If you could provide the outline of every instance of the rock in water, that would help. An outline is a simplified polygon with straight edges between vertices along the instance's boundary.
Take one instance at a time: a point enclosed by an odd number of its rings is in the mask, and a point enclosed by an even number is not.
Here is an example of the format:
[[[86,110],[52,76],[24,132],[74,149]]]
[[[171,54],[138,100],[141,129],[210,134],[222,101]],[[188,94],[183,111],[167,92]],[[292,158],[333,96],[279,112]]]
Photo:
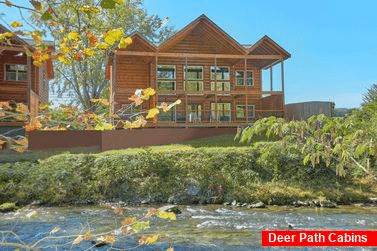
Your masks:
[[[248,208],[264,208],[266,207],[264,203],[262,201],[258,201],[254,203],[249,205],[249,206],[246,207]]]
[[[168,205],[158,208],[158,211],[161,211],[172,212],[176,214],[180,214],[181,212],[181,211],[178,206],[174,205]]]
[[[330,208],[336,208],[337,205],[334,203],[330,201],[326,200],[322,201],[320,201],[320,203],[321,207]]]

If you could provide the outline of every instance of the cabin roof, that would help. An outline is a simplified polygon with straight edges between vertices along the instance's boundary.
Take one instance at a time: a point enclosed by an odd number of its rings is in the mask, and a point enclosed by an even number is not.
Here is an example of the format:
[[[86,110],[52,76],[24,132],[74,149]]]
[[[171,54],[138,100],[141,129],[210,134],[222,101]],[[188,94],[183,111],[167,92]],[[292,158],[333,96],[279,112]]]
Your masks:
[[[158,51],[165,51],[172,47],[176,44],[183,40],[188,34],[200,24],[202,23],[206,23],[210,28],[213,32],[217,32],[219,36],[220,36],[230,44],[233,48],[239,52],[239,54],[244,54],[245,50],[243,46],[239,44],[239,43],[223,30],[204,14],[203,14],[189,24],[187,25],[163,43],[159,45],[158,49],[160,50]]]

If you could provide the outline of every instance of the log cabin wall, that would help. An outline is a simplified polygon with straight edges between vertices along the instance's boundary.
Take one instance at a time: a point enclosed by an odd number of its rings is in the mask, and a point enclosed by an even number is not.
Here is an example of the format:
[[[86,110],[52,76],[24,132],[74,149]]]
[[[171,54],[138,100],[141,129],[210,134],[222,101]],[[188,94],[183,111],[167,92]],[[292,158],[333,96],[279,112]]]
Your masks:
[[[116,75],[115,79],[116,91],[115,100],[117,109],[130,103],[128,98],[134,94],[136,89],[154,88],[158,93],[147,104],[143,104],[144,109],[151,108],[163,102],[171,103],[181,98],[182,103],[173,110],[175,114],[170,117],[171,122],[188,124],[189,106],[200,105],[201,121],[213,122],[214,113],[219,121],[217,106],[224,104],[231,110],[231,114],[226,121],[248,123],[260,117],[267,115],[284,115],[284,92],[273,92],[272,90],[268,93],[269,97],[265,97],[266,92],[262,92],[262,70],[277,64],[290,57],[289,53],[284,50],[271,39],[265,36],[255,44],[249,47],[243,47],[204,15],[194,21],[158,47],[150,43],[138,34],[132,35],[133,43],[126,49],[119,50],[115,53]],[[197,81],[203,82],[203,90],[188,91],[185,86],[188,81],[185,77],[185,65],[202,67],[203,78]],[[175,79],[164,79],[175,82],[175,90],[158,90],[158,82],[162,80],[157,78],[157,66],[175,66]],[[211,79],[211,70],[213,66],[229,68],[229,79],[225,80],[217,79]],[[236,74],[238,70],[246,78],[248,71],[252,73],[252,85],[246,85],[247,80],[237,86]],[[220,82],[228,82],[231,90],[219,91],[215,85]],[[108,66],[113,64],[110,59]]]

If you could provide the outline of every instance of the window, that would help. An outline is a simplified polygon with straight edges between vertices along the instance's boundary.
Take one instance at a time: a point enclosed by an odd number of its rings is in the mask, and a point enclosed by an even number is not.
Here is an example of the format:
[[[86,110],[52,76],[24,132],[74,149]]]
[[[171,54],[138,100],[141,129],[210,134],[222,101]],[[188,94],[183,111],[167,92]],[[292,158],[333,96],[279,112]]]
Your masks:
[[[201,66],[187,66],[187,70],[186,67],[184,68],[185,72],[186,75],[187,73],[186,80],[203,80],[203,67]]]
[[[10,65],[6,65],[6,80],[21,81],[26,81],[28,78],[27,69],[27,65],[16,64],[14,65],[8,64]]]
[[[211,103],[211,119],[214,120],[227,121],[231,121],[231,104],[229,103]],[[217,114],[216,111],[216,107],[217,109]]]
[[[202,113],[202,105],[200,104],[189,104],[187,108],[188,114],[188,121],[191,122],[201,121]]]
[[[211,66],[211,80],[229,80],[230,78],[230,72],[229,67],[219,67]]]
[[[236,85],[239,86],[244,86],[244,73],[245,71],[236,71]],[[253,72],[251,71],[246,71],[246,75],[247,75],[246,81],[246,85],[249,86],[253,86]]]
[[[246,116],[245,105],[237,105],[236,108],[236,118],[246,118]],[[254,105],[248,105],[248,118],[254,118],[255,116],[255,114]]]
[[[186,84],[186,91],[202,91],[203,89],[203,82],[201,81],[188,81]]]
[[[215,88],[215,82],[211,82],[211,91],[228,92],[230,92],[230,82],[217,82],[217,88]]]
[[[157,87],[159,90],[164,91],[174,91],[175,89],[175,81],[159,81]]]
[[[186,81],[185,84],[186,91],[196,92],[197,91],[202,91],[203,89],[203,79],[203,67],[201,66],[187,66],[187,70],[185,66],[184,68],[185,72],[185,77]]]
[[[174,66],[158,65],[157,74],[157,78],[160,79],[175,79],[176,77],[176,67]]]
[[[158,90],[165,91],[172,91],[176,90],[176,82],[174,81],[176,78],[176,67],[174,66],[160,65],[158,65],[157,70],[157,76],[158,80],[157,85]]]

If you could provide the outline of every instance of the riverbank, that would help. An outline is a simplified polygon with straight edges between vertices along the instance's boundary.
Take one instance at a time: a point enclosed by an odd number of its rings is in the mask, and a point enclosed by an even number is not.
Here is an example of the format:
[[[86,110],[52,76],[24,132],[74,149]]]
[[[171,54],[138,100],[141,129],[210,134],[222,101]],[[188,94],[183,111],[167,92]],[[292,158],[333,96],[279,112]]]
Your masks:
[[[228,203],[246,207],[261,201],[266,205],[292,205],[301,206],[329,202],[339,205],[348,205],[354,203],[369,203],[371,198],[377,198],[377,189],[376,182],[368,176],[350,177],[337,177],[334,167],[324,165],[314,168],[310,165],[304,165],[301,155],[292,148],[288,154],[282,154],[279,144],[264,142],[248,147],[224,146],[220,147],[206,146],[176,145],[120,150],[94,154],[74,154],[64,153],[37,160],[25,160],[0,164],[0,203],[11,202],[21,205],[33,203],[43,205],[55,205],[96,203],[100,201],[117,202],[122,201],[130,205],[163,203],[176,204],[219,204]]]

